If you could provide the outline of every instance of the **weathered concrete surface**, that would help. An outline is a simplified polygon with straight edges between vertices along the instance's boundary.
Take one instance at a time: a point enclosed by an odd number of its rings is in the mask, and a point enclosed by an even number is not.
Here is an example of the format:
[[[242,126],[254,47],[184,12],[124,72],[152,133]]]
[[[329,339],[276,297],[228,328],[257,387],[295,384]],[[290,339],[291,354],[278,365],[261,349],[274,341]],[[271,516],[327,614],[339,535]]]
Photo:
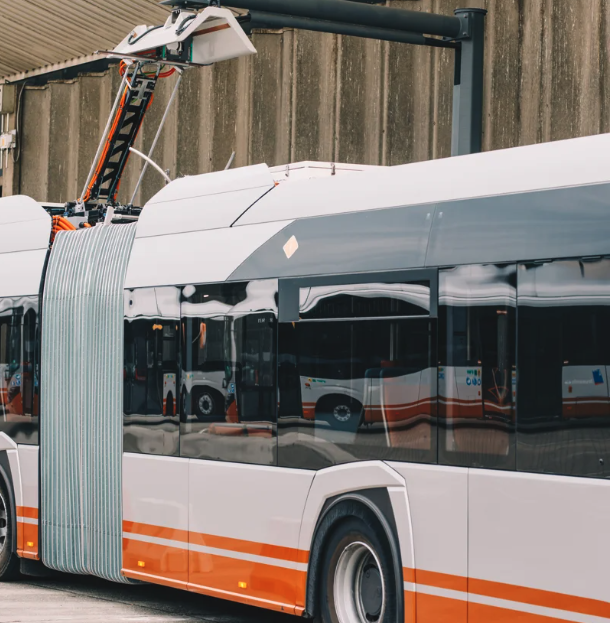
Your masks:
[[[84,623],[106,623],[133,622],[176,623],[180,622],[215,623],[289,623],[299,620],[291,616],[153,585],[125,586],[87,577],[66,576],[55,580],[32,579],[17,583],[0,583],[0,623]]]
[[[271,165],[306,159],[392,165],[450,155],[453,66],[452,51],[291,30],[254,32],[253,40],[259,55],[187,72],[154,158],[174,176],[220,170],[236,150],[235,167],[263,161]],[[608,0],[387,0],[390,6],[449,14],[458,6],[487,7],[483,149],[488,150],[610,131],[608,51],[610,10]],[[23,99],[23,149],[19,168],[10,167],[5,175],[4,194],[23,192],[39,200],[60,201],[76,198],[84,182],[119,79],[116,69],[106,75],[90,75],[65,84],[50,84],[42,88],[26,88]],[[174,76],[160,85],[137,145],[148,149],[174,82]],[[131,157],[121,188],[120,199],[129,200],[143,163]],[[158,173],[149,169],[136,202],[143,203],[163,185]]]

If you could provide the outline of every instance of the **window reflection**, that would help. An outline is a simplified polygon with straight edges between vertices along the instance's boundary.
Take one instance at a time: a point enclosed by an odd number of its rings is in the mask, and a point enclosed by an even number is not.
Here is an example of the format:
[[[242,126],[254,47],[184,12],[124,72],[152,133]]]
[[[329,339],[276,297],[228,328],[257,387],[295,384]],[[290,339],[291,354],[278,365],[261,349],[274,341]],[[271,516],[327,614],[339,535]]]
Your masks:
[[[514,410],[516,393],[515,342],[516,268],[512,266],[477,265],[460,267],[439,271],[439,368],[438,372],[440,432],[439,461],[444,464],[515,469],[514,436]]]
[[[415,282],[411,283],[382,283],[335,285],[300,288],[300,318],[305,320],[343,318],[368,318],[402,316],[428,316],[430,308],[430,287],[428,282]]]
[[[349,285],[352,301],[336,300],[334,293],[319,309],[317,315],[327,314],[328,319],[314,318],[304,315],[313,290],[319,296],[323,288],[301,289],[301,321],[280,325],[279,360],[280,420],[280,465],[316,469],[350,461],[380,459],[435,462],[436,458],[436,435],[434,425],[436,410],[436,369],[432,354],[435,342],[434,320],[427,318],[379,318],[371,321],[376,304],[378,310],[393,316],[402,313],[413,316],[412,302],[401,301],[394,307],[396,292],[407,293],[412,299],[421,301],[420,311],[429,306],[429,286],[418,284],[367,284]],[[355,320],[350,317],[360,310],[353,303],[361,295],[367,302],[362,314],[369,319]],[[375,291],[372,308],[368,295]],[[344,319],[338,318],[342,312],[349,316]],[[325,287],[331,293],[334,287]]]
[[[520,265],[518,273],[519,293],[519,361],[518,466],[520,470],[583,476],[610,477],[610,399],[608,385],[610,358],[610,259],[593,261],[559,261],[538,265]]]
[[[126,292],[125,301],[124,384],[124,451],[153,454],[178,455],[179,443],[178,391],[179,302],[179,288],[168,287],[139,289]]]
[[[0,298],[0,431],[6,433],[18,443],[38,444],[39,389],[38,374],[38,297]]]
[[[184,287],[181,307],[183,345],[182,420],[181,455],[190,457],[265,464],[276,464],[275,421],[277,404],[276,373],[277,280]]]

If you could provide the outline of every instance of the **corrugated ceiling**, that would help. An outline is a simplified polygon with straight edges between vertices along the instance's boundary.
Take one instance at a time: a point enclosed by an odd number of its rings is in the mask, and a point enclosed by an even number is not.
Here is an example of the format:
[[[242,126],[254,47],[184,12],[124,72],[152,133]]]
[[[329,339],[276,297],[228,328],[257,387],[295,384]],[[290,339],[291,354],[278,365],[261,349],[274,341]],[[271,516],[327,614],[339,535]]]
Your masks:
[[[166,18],[169,9],[158,5],[157,0],[0,0],[0,78],[87,55],[101,49],[110,49],[120,42],[135,25],[143,24],[154,25],[162,23]]]

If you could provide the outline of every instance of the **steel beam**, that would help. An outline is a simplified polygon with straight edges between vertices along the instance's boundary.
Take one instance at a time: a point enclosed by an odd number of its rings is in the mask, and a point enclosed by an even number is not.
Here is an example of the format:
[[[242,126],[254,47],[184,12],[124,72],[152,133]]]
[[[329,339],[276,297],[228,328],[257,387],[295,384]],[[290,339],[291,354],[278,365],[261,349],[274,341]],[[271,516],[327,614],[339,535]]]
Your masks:
[[[363,26],[439,36],[452,39],[462,36],[462,20],[458,17],[441,15],[359,3],[346,0],[230,0],[231,7],[318,20],[351,24]]]
[[[248,25],[252,29],[270,28],[271,29],[290,28],[352,36],[433,47],[450,48],[456,48],[460,45],[452,41],[428,37],[423,34],[383,28],[314,19],[252,10],[250,14],[250,21]],[[242,27],[247,25],[242,21]]]

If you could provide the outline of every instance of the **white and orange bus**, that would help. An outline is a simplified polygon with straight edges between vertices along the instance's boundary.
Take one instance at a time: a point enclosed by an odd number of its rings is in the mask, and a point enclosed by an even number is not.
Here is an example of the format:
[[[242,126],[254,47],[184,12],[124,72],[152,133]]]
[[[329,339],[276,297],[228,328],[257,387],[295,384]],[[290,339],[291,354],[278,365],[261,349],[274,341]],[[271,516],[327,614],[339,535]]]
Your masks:
[[[596,623],[610,619],[610,407],[607,372],[610,361],[610,135],[585,138],[395,167],[365,169],[319,164],[271,169],[262,165],[175,180],[149,201],[136,224],[106,224],[57,234],[50,250],[51,219],[43,206],[25,196],[0,199],[0,369],[3,375],[0,433],[0,578],[44,569],[96,575],[119,582],[151,582],[332,623],[461,623],[566,621]],[[7,380],[28,369],[32,380],[6,389]]]

